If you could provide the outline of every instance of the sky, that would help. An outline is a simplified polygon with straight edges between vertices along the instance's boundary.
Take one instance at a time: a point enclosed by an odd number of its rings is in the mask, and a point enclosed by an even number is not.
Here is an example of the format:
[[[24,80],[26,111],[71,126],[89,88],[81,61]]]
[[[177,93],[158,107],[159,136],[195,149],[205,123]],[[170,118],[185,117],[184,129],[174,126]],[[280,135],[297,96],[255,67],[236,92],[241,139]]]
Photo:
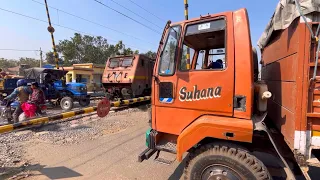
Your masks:
[[[183,0],[97,0],[135,20],[130,19],[92,0],[47,0],[48,5],[57,9],[49,8],[52,23],[55,30],[54,36],[57,45],[60,40],[69,39],[77,32],[84,34],[106,37],[110,44],[116,44],[120,39],[128,47],[135,50],[137,49],[142,53],[149,50],[156,51],[159,43],[160,37],[167,20],[174,22],[184,20],[184,7]],[[50,34],[47,30],[48,25],[46,12],[43,0],[0,0],[0,49],[38,50],[41,48],[44,54],[52,49],[52,46]],[[279,0],[258,1],[256,0],[189,0],[189,19],[203,15],[236,10],[242,8],[248,9],[252,44],[256,46],[258,40],[270,19],[274,11]],[[40,58],[39,51],[10,51],[0,50],[0,58],[15,59],[22,57],[27,57]],[[102,25],[100,26],[66,14],[65,12],[70,13]],[[11,13],[6,11],[11,11],[41,20],[39,21]],[[133,3],[135,3],[148,10],[148,13]]]

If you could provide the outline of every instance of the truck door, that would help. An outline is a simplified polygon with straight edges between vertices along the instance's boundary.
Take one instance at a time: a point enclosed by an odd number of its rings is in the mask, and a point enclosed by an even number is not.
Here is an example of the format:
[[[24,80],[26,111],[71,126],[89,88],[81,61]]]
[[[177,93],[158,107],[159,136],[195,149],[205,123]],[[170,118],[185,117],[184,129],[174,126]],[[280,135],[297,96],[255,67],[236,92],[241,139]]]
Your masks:
[[[232,13],[217,18],[205,19],[171,27],[167,33],[167,38],[163,47],[159,61],[156,67],[156,77],[154,93],[154,104],[153,115],[155,115],[155,127],[157,131],[162,131],[173,134],[180,134],[182,130],[199,117],[203,115],[226,116],[233,116],[234,80],[234,54]],[[191,62],[191,68],[187,68],[186,60],[189,55]],[[190,55],[186,54],[189,47]]]

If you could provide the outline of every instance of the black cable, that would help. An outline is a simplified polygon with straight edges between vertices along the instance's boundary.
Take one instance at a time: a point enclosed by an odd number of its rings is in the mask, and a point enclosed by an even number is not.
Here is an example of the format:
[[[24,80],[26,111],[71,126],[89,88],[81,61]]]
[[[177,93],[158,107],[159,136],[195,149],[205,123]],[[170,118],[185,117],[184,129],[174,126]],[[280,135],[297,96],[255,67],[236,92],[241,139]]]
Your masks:
[[[122,15],[135,22],[153,31],[154,32],[159,33],[157,34],[161,34],[160,32],[152,28],[151,28],[148,26],[142,23],[137,20],[136,20],[129,16],[125,14],[120,12],[121,11],[115,10],[116,9],[109,7],[111,6],[108,6],[105,4],[97,0],[93,0],[96,2],[102,5],[103,6],[104,6]]]
[[[123,32],[109,27],[101,24],[84,18],[79,16],[65,11],[52,6],[48,6],[51,8],[66,14],[77,18],[82,20],[96,25],[102,27],[106,29],[108,29],[121,34],[125,35],[129,37],[131,37],[138,40],[149,43],[150,44],[155,44],[150,42],[134,36]],[[32,1],[39,4],[44,5],[45,5],[45,4],[35,0],[30,0]]]
[[[167,21],[157,16],[151,12],[144,8],[138,4],[131,0],[129,0],[129,1],[142,9],[152,15],[158,19],[162,21]]]
[[[19,13],[12,11],[1,8],[0,9],[0,10],[12,13],[13,14],[19,15],[24,17],[28,18],[42,22],[47,23],[47,21],[43,20],[33,17]],[[69,27],[56,24],[52,23],[53,25],[67,29],[77,32],[84,34],[85,34],[89,35],[94,36],[93,34],[84,32],[79,30],[74,29]],[[142,48],[138,48],[134,46],[129,45],[129,44],[125,44],[123,43],[124,45],[128,45],[128,48],[129,47],[139,49],[143,49],[149,51],[146,49]],[[116,42],[120,42],[118,41],[107,38],[105,39]],[[103,37],[102,35],[101,37]]]
[[[161,29],[163,28],[154,23],[142,16],[136,13],[128,8],[113,0],[109,0],[120,6],[124,8],[134,14],[148,22]]]

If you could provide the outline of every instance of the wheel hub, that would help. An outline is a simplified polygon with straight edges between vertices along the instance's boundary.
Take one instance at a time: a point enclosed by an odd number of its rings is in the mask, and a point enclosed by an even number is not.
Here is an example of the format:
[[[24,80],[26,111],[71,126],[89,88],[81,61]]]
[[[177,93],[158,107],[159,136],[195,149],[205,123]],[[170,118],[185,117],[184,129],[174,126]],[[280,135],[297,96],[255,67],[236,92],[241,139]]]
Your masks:
[[[241,178],[231,169],[230,168],[219,165],[208,166],[202,173],[201,178],[203,180],[240,180]]]
[[[64,102],[64,107],[68,108],[70,105],[71,104],[67,101]]]

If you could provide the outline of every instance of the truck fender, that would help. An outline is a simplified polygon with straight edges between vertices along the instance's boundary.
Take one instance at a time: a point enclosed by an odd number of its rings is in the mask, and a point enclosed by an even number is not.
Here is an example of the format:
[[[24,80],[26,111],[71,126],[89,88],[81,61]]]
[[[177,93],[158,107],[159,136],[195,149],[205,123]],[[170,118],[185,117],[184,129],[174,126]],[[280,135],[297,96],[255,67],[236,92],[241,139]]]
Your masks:
[[[178,161],[181,161],[183,154],[206,137],[210,137],[218,139],[228,140],[242,142],[246,142],[251,143],[253,135],[253,123],[251,119],[242,119],[226,117],[214,116],[209,115],[205,115],[200,117],[193,122],[182,131],[178,138],[177,143],[177,152],[176,156]]]

